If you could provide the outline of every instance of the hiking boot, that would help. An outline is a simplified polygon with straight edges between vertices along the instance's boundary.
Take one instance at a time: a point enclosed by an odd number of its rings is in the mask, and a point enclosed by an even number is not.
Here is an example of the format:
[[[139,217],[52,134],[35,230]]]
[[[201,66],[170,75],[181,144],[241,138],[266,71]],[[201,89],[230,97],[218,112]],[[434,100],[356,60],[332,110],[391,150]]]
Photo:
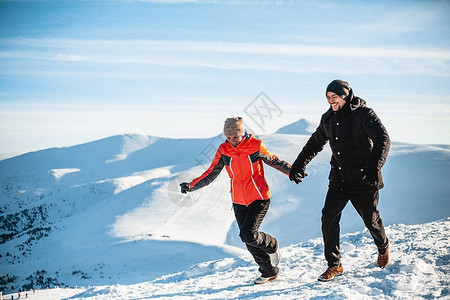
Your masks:
[[[377,263],[379,267],[383,269],[384,268],[388,265],[389,261],[389,245],[388,243],[386,250],[384,254],[381,254],[379,251],[378,254]]]
[[[344,272],[343,266],[341,264],[340,266],[328,267],[326,271],[318,277],[318,280],[324,282],[326,282],[332,280],[335,276],[339,276],[343,274]]]
[[[273,280],[277,278],[278,275],[273,275],[275,276],[267,277],[263,277],[261,276],[257,278],[254,280],[254,284],[263,284]]]
[[[281,260],[281,254],[279,249],[278,247],[275,253],[269,254],[271,264],[273,267],[277,267],[279,264]]]

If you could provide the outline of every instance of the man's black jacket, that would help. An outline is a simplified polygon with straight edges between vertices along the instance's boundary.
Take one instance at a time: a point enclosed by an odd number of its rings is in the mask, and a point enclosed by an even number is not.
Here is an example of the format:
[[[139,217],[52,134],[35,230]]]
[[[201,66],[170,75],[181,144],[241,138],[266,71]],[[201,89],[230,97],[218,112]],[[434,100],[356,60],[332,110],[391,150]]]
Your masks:
[[[381,168],[385,163],[390,147],[390,139],[385,128],[373,110],[367,107],[363,99],[349,95],[351,100],[346,102],[343,108],[334,113],[331,108],[322,116],[319,126],[309,139],[291,168],[304,170],[306,166],[323,148],[328,140],[332,151],[331,168],[329,179],[329,186],[340,190],[351,191],[362,191],[380,189],[384,186],[381,174]],[[372,169],[378,176],[377,185],[371,184],[365,180],[366,173]]]

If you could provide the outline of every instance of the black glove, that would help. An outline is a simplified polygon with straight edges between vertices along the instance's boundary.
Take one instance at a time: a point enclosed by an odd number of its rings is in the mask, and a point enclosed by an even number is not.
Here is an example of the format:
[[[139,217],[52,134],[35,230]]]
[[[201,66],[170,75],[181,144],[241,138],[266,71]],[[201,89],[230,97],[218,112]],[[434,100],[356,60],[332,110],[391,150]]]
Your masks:
[[[375,186],[377,186],[379,181],[378,172],[378,170],[374,168],[364,168],[363,173],[363,180],[370,185]]]
[[[190,184],[188,182],[184,182],[180,184],[181,189],[181,193],[187,194],[186,193],[190,192],[191,188],[190,189]]]
[[[291,170],[289,174],[289,179],[297,184],[298,184],[303,181],[301,180],[307,176],[308,175],[304,172],[306,171],[302,168],[291,168]]]

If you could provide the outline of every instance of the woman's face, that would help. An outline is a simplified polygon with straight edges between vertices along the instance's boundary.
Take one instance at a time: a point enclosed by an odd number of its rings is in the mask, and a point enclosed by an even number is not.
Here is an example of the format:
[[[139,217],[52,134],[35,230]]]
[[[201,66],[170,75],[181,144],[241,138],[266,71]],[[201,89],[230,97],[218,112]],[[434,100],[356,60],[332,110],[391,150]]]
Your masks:
[[[230,142],[230,144],[234,147],[235,147],[242,141],[243,137],[244,136],[228,136],[226,137],[228,142]]]

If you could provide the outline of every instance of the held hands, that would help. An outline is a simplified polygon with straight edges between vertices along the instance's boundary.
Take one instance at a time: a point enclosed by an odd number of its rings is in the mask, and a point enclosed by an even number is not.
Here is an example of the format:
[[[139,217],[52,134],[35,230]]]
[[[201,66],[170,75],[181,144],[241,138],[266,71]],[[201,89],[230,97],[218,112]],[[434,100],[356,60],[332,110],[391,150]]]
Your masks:
[[[181,189],[181,193],[187,194],[186,193],[190,192],[191,188],[190,189],[190,184],[188,182],[184,182],[180,184]]]
[[[290,180],[296,182],[294,183],[298,184],[301,182],[303,181],[301,180],[307,176],[308,175],[304,172],[306,171],[302,168],[291,168],[291,170],[289,176]]]

